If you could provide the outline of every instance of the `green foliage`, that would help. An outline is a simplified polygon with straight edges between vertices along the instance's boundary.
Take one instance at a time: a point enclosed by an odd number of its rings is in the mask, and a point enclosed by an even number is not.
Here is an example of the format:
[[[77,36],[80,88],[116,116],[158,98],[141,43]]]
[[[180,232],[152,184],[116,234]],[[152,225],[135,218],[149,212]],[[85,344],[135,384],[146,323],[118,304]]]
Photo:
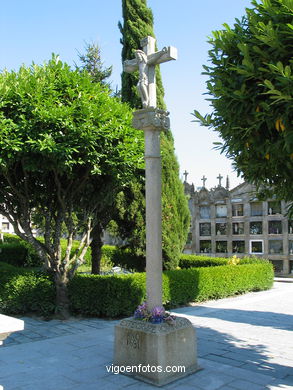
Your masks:
[[[117,266],[136,272],[144,272],[146,263],[144,255],[138,255],[134,254],[131,250],[127,249],[118,248],[114,246],[106,245],[102,247],[102,262],[105,263],[110,262],[113,266]],[[179,267],[185,269],[197,267],[207,267],[225,265],[229,264],[229,258],[210,257],[206,256],[182,254],[180,254]],[[261,264],[268,263],[268,260],[263,259],[252,256],[253,257],[245,257],[240,259],[239,265],[246,264],[255,264],[257,263]],[[90,258],[90,252],[87,256],[87,264],[89,264]]]
[[[163,272],[163,302],[166,307],[173,307],[191,302],[198,302],[210,299],[217,299],[250,291],[266,290],[272,287],[274,274],[272,265],[268,262],[263,261],[253,264],[212,266],[169,271]],[[132,315],[136,307],[146,299],[145,273],[134,273],[136,274],[107,276],[78,274],[69,282],[70,311],[74,314],[80,314],[86,316],[92,316],[115,317]],[[40,315],[48,316],[54,312],[55,304],[55,298],[53,282],[49,277],[43,274],[16,268],[8,264],[0,263],[0,310],[8,314],[23,314],[29,312],[33,312]]]
[[[130,249],[123,249],[105,245],[102,248],[102,258],[104,262],[107,258],[115,266],[119,266],[128,270],[139,272],[143,272],[145,269],[145,256],[141,255],[134,254]]]
[[[40,265],[40,262],[38,257],[36,254],[36,258],[37,262],[33,261],[31,260],[33,260],[30,255],[28,250],[24,245],[20,245],[12,244],[6,243],[8,244],[0,244],[0,261],[2,262],[6,262],[13,265],[18,266],[25,266],[23,267],[29,266]]]
[[[186,242],[190,226],[190,213],[187,199],[184,193],[184,188],[179,176],[179,165],[175,156],[173,138],[166,136],[162,136],[161,139],[162,161],[162,250],[163,248],[164,269],[175,269],[178,265],[180,256],[184,248]]]
[[[213,110],[212,114],[204,117],[196,110],[194,114],[202,124],[214,128],[223,139],[223,144],[216,147],[233,160],[239,174],[243,174],[244,179],[257,185],[262,191],[263,196],[269,196],[269,188],[281,199],[292,201],[293,169],[293,137],[292,116],[293,100],[292,96],[293,78],[293,60],[292,56],[293,44],[293,0],[264,0],[258,1],[252,0],[253,9],[247,9],[245,17],[241,20],[235,20],[234,29],[225,24],[223,30],[213,32],[213,36],[208,40],[212,47],[209,53],[210,66],[204,66],[205,73],[208,77],[207,85]]]
[[[79,59],[82,65],[80,66],[76,66],[77,69],[82,72],[84,70],[88,72],[91,78],[94,83],[102,83],[107,85],[106,80],[111,76],[112,72],[112,66],[105,69],[101,57],[101,53],[100,49],[98,45],[93,43],[92,44],[86,43],[85,46],[85,54],[78,53]]]
[[[4,234],[4,243],[0,243],[0,262],[3,262],[11,264],[17,267],[38,267],[44,265],[41,259],[36,252],[32,246],[32,245],[15,235],[11,234]],[[67,245],[67,239],[61,239],[61,247],[62,257],[64,257],[66,253]],[[91,255],[89,247],[84,257],[85,263],[90,264]],[[75,240],[74,239],[71,251],[73,255],[79,246],[79,241]],[[39,242],[44,242],[43,238],[38,238]]]
[[[179,177],[179,166],[174,151],[174,141],[170,131],[161,135],[162,167],[162,231],[163,263],[164,269],[173,269],[178,265],[179,257],[185,245],[190,223],[190,215],[186,198],[184,194],[184,189]],[[145,224],[144,181],[140,180],[117,200],[118,204],[122,209],[116,219],[117,234],[125,238],[134,252],[140,254],[144,254],[145,242]],[[151,9],[147,7],[147,0],[122,0],[123,22],[119,26],[122,36],[121,42],[123,46],[122,53],[122,61],[134,58],[134,51],[140,48],[140,41],[147,36],[155,37],[153,29],[153,17]],[[133,108],[141,108],[141,101],[137,91],[138,72],[130,74],[122,72],[122,101],[128,102]],[[157,65],[156,70],[157,106],[162,109],[166,108],[164,101],[164,93],[160,71]]]
[[[33,313],[47,317],[54,313],[55,305],[55,292],[52,280],[48,275],[31,271],[27,271],[23,269],[16,268],[10,265],[4,263],[0,263],[0,311],[3,313],[12,315],[19,314]]]
[[[127,316],[132,314],[136,306],[140,303],[141,297],[145,296],[145,274],[134,274],[130,275],[109,276],[91,275],[76,275],[69,285],[69,291],[71,312],[75,314],[111,317]],[[83,293],[79,294],[81,290]]]
[[[155,37],[153,29],[153,15],[151,9],[147,7],[147,3],[146,0],[122,0],[122,6],[123,24],[119,22],[119,27],[122,37],[120,41],[123,46],[122,53],[122,62],[134,58],[134,51],[141,48],[140,41],[147,36]],[[134,108],[141,108],[141,100],[137,90],[138,76],[138,72],[128,74],[130,73],[122,72],[122,101],[127,102]],[[161,74],[157,66],[156,73],[157,95],[157,103],[159,108],[164,109],[166,108],[164,101],[164,90],[163,88]]]
[[[226,265],[229,259],[225,258],[219,258],[204,256],[182,254],[180,257],[179,266],[182,268],[203,267],[217,266],[222,265]]]
[[[179,266],[182,268],[207,267],[232,264],[240,264],[238,265],[247,264],[254,264],[258,263],[259,264],[268,263],[268,260],[251,256],[253,257],[247,257],[239,258],[239,261],[233,262],[233,258],[224,258],[204,256],[198,255],[193,255],[183,254],[180,257]]]
[[[32,246],[25,241],[21,239],[17,236],[10,234],[4,234],[4,242],[0,244],[0,262],[5,262],[13,265],[19,267],[33,267],[42,265],[42,261]]]
[[[163,302],[168,308],[193,302],[198,302],[210,299],[217,299],[250,291],[257,291],[271,288],[273,283],[273,267],[268,261],[261,264],[246,264],[238,266],[229,265],[213,267],[192,268],[188,269],[167,271],[163,273]],[[71,310],[74,314],[107,316],[111,317],[132,315],[137,306],[146,300],[145,273],[127,275],[104,276],[94,275],[76,275],[69,285],[71,305]]]
[[[127,246],[131,249],[134,254],[141,255],[145,254],[146,239],[145,220],[145,207],[144,184],[144,172],[140,172],[138,176],[134,177],[132,182],[119,193],[116,198],[116,204],[115,202],[116,212],[114,218],[107,227],[110,233],[115,237],[119,237],[127,242]]]
[[[228,265],[224,266],[210,267],[194,268],[178,271],[169,271],[164,274],[169,280],[169,293],[166,303],[171,306],[184,304],[188,302],[198,301],[198,302],[210,299],[217,299],[250,291],[255,291],[268,289],[272,287],[273,283],[273,271],[271,263],[265,263],[261,264],[249,264],[238,266]]]
[[[54,271],[56,277],[61,279],[55,286],[64,286],[82,260],[88,246],[91,223],[97,211],[102,209],[105,213],[112,208],[116,194],[130,181],[134,173],[143,163],[143,145],[142,140],[131,126],[131,112],[129,107],[110,95],[110,91],[104,86],[98,83],[93,83],[90,76],[87,72],[72,71],[69,66],[54,56],[51,60],[42,66],[21,67],[18,72],[4,72],[0,74],[0,212],[8,218],[19,236],[33,245],[47,267]],[[33,214],[40,214],[44,220],[44,242],[34,239],[31,227]],[[72,255],[72,240],[75,234],[81,230],[83,235],[79,249]],[[67,247],[63,257],[60,243],[62,228],[66,225]],[[58,303],[58,307],[63,307],[63,303]],[[57,294],[59,298],[65,294]]]

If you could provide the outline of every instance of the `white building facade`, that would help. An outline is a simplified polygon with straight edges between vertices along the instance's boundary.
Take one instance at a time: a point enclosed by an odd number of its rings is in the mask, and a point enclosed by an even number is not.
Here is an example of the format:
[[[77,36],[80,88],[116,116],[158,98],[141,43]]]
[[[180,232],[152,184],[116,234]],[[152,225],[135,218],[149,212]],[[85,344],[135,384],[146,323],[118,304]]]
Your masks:
[[[235,255],[241,257],[254,255],[258,257],[269,259],[273,263],[276,274],[288,274],[293,273],[293,221],[288,219],[286,215],[288,205],[283,201],[272,199],[261,201],[257,199],[254,186],[244,183],[231,190],[220,186],[208,191],[204,186],[195,192],[194,186],[184,182],[185,190],[189,197],[189,206],[192,218],[191,228],[184,253],[201,254],[218,257],[229,257]]]

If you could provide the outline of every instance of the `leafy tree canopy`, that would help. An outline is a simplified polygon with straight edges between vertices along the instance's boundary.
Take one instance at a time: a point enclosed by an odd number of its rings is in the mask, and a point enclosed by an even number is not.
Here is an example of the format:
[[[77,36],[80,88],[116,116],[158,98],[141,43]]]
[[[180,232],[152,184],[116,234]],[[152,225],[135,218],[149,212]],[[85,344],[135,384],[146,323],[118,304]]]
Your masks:
[[[293,130],[292,125],[293,101],[292,97],[293,83],[293,0],[252,0],[252,8],[246,10],[246,15],[240,20],[236,19],[233,29],[224,23],[225,30],[215,31],[209,41],[213,48],[209,52],[210,66],[204,66],[205,73],[208,77],[207,85],[213,110],[212,114],[203,116],[197,111],[193,111],[195,115],[203,125],[213,128],[219,133],[224,141],[216,146],[229,157],[234,160],[234,164],[238,172],[246,180],[254,183],[267,197],[270,193],[270,189],[280,198],[289,201],[293,201]]]
[[[18,235],[33,245],[42,257],[47,267],[54,272],[57,290],[57,304],[66,307],[66,283],[82,260],[89,243],[89,233],[93,225],[91,221],[99,208],[112,207],[116,195],[131,179],[138,166],[143,163],[143,141],[136,130],[131,127],[131,112],[128,107],[109,95],[108,89],[101,84],[93,83],[87,72],[72,71],[69,66],[61,62],[58,57],[54,56],[45,66],[33,65],[29,67],[22,66],[18,72],[4,72],[0,74],[0,212],[9,219]],[[32,216],[36,212],[45,219],[44,242],[36,241],[32,231]],[[72,254],[72,241],[74,234],[82,225],[84,234],[78,250]],[[66,226],[68,244],[66,253],[61,253],[61,227]]]

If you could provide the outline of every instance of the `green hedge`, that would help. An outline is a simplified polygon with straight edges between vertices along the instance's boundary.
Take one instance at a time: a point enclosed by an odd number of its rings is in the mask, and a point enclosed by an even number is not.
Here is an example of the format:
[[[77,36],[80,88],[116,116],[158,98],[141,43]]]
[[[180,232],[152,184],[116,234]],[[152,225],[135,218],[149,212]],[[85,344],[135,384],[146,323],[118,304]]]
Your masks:
[[[213,266],[228,265],[232,257],[226,258],[211,257],[200,255],[196,255],[182,254],[180,258],[179,266],[185,269],[197,267],[208,267]],[[254,264],[259,263],[261,264],[268,261],[266,260],[252,256],[248,257],[239,258],[239,265],[246,264]],[[237,254],[234,256],[237,257]]]
[[[200,302],[210,299],[217,299],[250,291],[255,291],[268,289],[273,285],[273,266],[268,262],[263,261],[262,263],[235,265],[224,265],[167,271],[163,273],[163,302],[168,309],[194,301]],[[69,291],[72,313],[86,316],[115,317],[132,315],[136,307],[146,298],[145,273],[134,273],[136,274],[102,276],[96,275],[77,274],[69,284]],[[8,264],[0,263],[0,312],[11,314],[35,313],[46,317],[54,313],[55,305],[55,291],[52,279],[45,274],[14,267]]]
[[[228,258],[220,258],[204,256],[190,255],[186,254],[182,254],[180,257],[179,263],[179,267],[183,268],[200,267],[206,267],[215,266],[226,265],[228,261]]]
[[[272,265],[268,262],[252,264],[246,264],[238,266],[230,265],[211,267],[193,268],[163,272],[163,301],[167,308],[175,307],[194,301],[202,301],[221,298],[250,291],[266,290],[272,287],[274,274]],[[94,315],[112,317],[131,315],[137,306],[146,298],[145,279],[145,273],[136,273],[138,274],[108,276],[76,275],[69,285],[72,313],[88,316]]]
[[[120,249],[113,246],[109,246],[105,245],[102,249],[102,257],[113,263],[114,266],[119,266],[135,272],[145,272],[145,258],[142,256],[138,256],[132,253],[127,249]],[[211,257],[201,255],[197,255],[181,254],[179,262],[179,267],[184,269],[198,267],[206,267],[226,265],[229,263],[229,258]],[[245,257],[240,259],[240,264],[247,264],[262,263],[267,260],[254,257]],[[90,265],[90,258],[88,262]]]
[[[0,243],[0,262],[5,262],[13,265],[19,267],[32,267],[41,265],[41,261],[35,250],[31,246],[31,245],[24,241],[16,235],[8,234],[4,234],[4,243]]]
[[[171,271],[164,273],[167,278],[166,283],[168,287],[164,294],[165,301],[168,305],[175,306],[184,304],[195,301],[199,302],[211,299],[217,299],[250,291],[256,291],[265,290],[271,288],[273,284],[273,279],[274,275],[272,265],[267,262],[260,264],[246,264],[238,266],[232,265],[212,267],[192,268],[178,271]]]
[[[8,314],[18,314],[33,313],[47,317],[54,313],[55,307],[55,290],[52,279],[44,273],[17,268],[9,264],[4,263],[0,263],[0,312]]]
[[[89,275],[76,275],[69,285],[69,290],[72,313],[88,316],[117,317],[125,315],[130,315],[141,302],[146,293],[145,288],[145,273],[109,276]]]

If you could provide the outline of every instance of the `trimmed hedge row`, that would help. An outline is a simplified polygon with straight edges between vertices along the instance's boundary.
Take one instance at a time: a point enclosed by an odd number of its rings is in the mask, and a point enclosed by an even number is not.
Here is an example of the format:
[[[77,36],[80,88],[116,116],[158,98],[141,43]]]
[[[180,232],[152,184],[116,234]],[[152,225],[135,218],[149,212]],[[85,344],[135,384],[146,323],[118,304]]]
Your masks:
[[[268,262],[261,263],[236,265],[224,265],[168,271],[163,273],[163,303],[168,309],[194,301],[204,301],[210,299],[217,299],[250,291],[266,290],[272,287],[274,274],[272,265]],[[145,273],[136,273],[137,274],[99,276],[95,275],[77,274],[69,284],[69,291],[72,313],[87,316],[115,317],[131,315],[139,304],[146,299]],[[22,314],[32,312],[47,317],[54,313],[55,305],[55,291],[53,281],[49,276],[42,273],[20,269],[4,263],[0,264],[0,312],[11,314]]]
[[[179,267],[186,269],[196,267],[206,267],[215,266],[226,265],[230,264],[233,257],[226,258],[208,257],[209,256],[194,255],[182,254],[180,258]],[[239,265],[248,264],[263,263],[268,261],[254,256],[250,257],[237,258],[237,255],[235,255],[236,259],[239,261]]]
[[[69,291],[71,307],[71,312],[75,314],[80,314],[86,316],[117,317],[132,314],[137,306],[140,304],[146,295],[145,280],[145,273],[135,273],[137,274],[117,275],[110,276],[88,275],[84,274],[75,276],[69,285]]]
[[[207,267],[214,266],[227,265],[228,259],[229,258],[219,258],[204,256],[190,255],[186,254],[182,254],[180,257],[179,263],[179,267],[183,268],[200,267]]]
[[[102,249],[102,257],[106,257],[114,266],[118,266],[137,272],[144,272],[146,263],[145,257],[136,255],[132,253],[127,249],[120,249],[113,246],[109,246],[105,245]],[[211,257],[200,255],[181,254],[179,262],[179,267],[185,269],[196,267],[207,267],[224,265],[228,265],[231,258]],[[239,264],[247,264],[262,263],[267,260],[254,257],[245,257],[238,260],[240,260]]]
[[[4,263],[0,263],[0,312],[10,314],[16,314],[35,313],[47,317],[54,313],[55,307],[55,290],[52,279],[47,275],[43,273],[34,271],[29,271],[22,268],[17,268],[9,264]]]
[[[271,288],[273,284],[273,266],[268,262],[254,264],[246,264],[238,266],[231,265],[212,267],[206,267],[163,272],[163,303],[168,308],[174,307],[194,301],[202,301],[221,298],[250,291],[257,291]],[[112,317],[131,315],[137,306],[146,298],[145,273],[136,273],[138,274],[110,276],[76,275],[69,286],[72,313],[88,316],[95,315],[99,316]]]
[[[13,265],[17,267],[32,267],[41,265],[41,261],[35,250],[31,246],[31,245],[24,241],[16,235],[10,234],[4,234],[4,243],[0,243],[0,262],[5,262]]]

